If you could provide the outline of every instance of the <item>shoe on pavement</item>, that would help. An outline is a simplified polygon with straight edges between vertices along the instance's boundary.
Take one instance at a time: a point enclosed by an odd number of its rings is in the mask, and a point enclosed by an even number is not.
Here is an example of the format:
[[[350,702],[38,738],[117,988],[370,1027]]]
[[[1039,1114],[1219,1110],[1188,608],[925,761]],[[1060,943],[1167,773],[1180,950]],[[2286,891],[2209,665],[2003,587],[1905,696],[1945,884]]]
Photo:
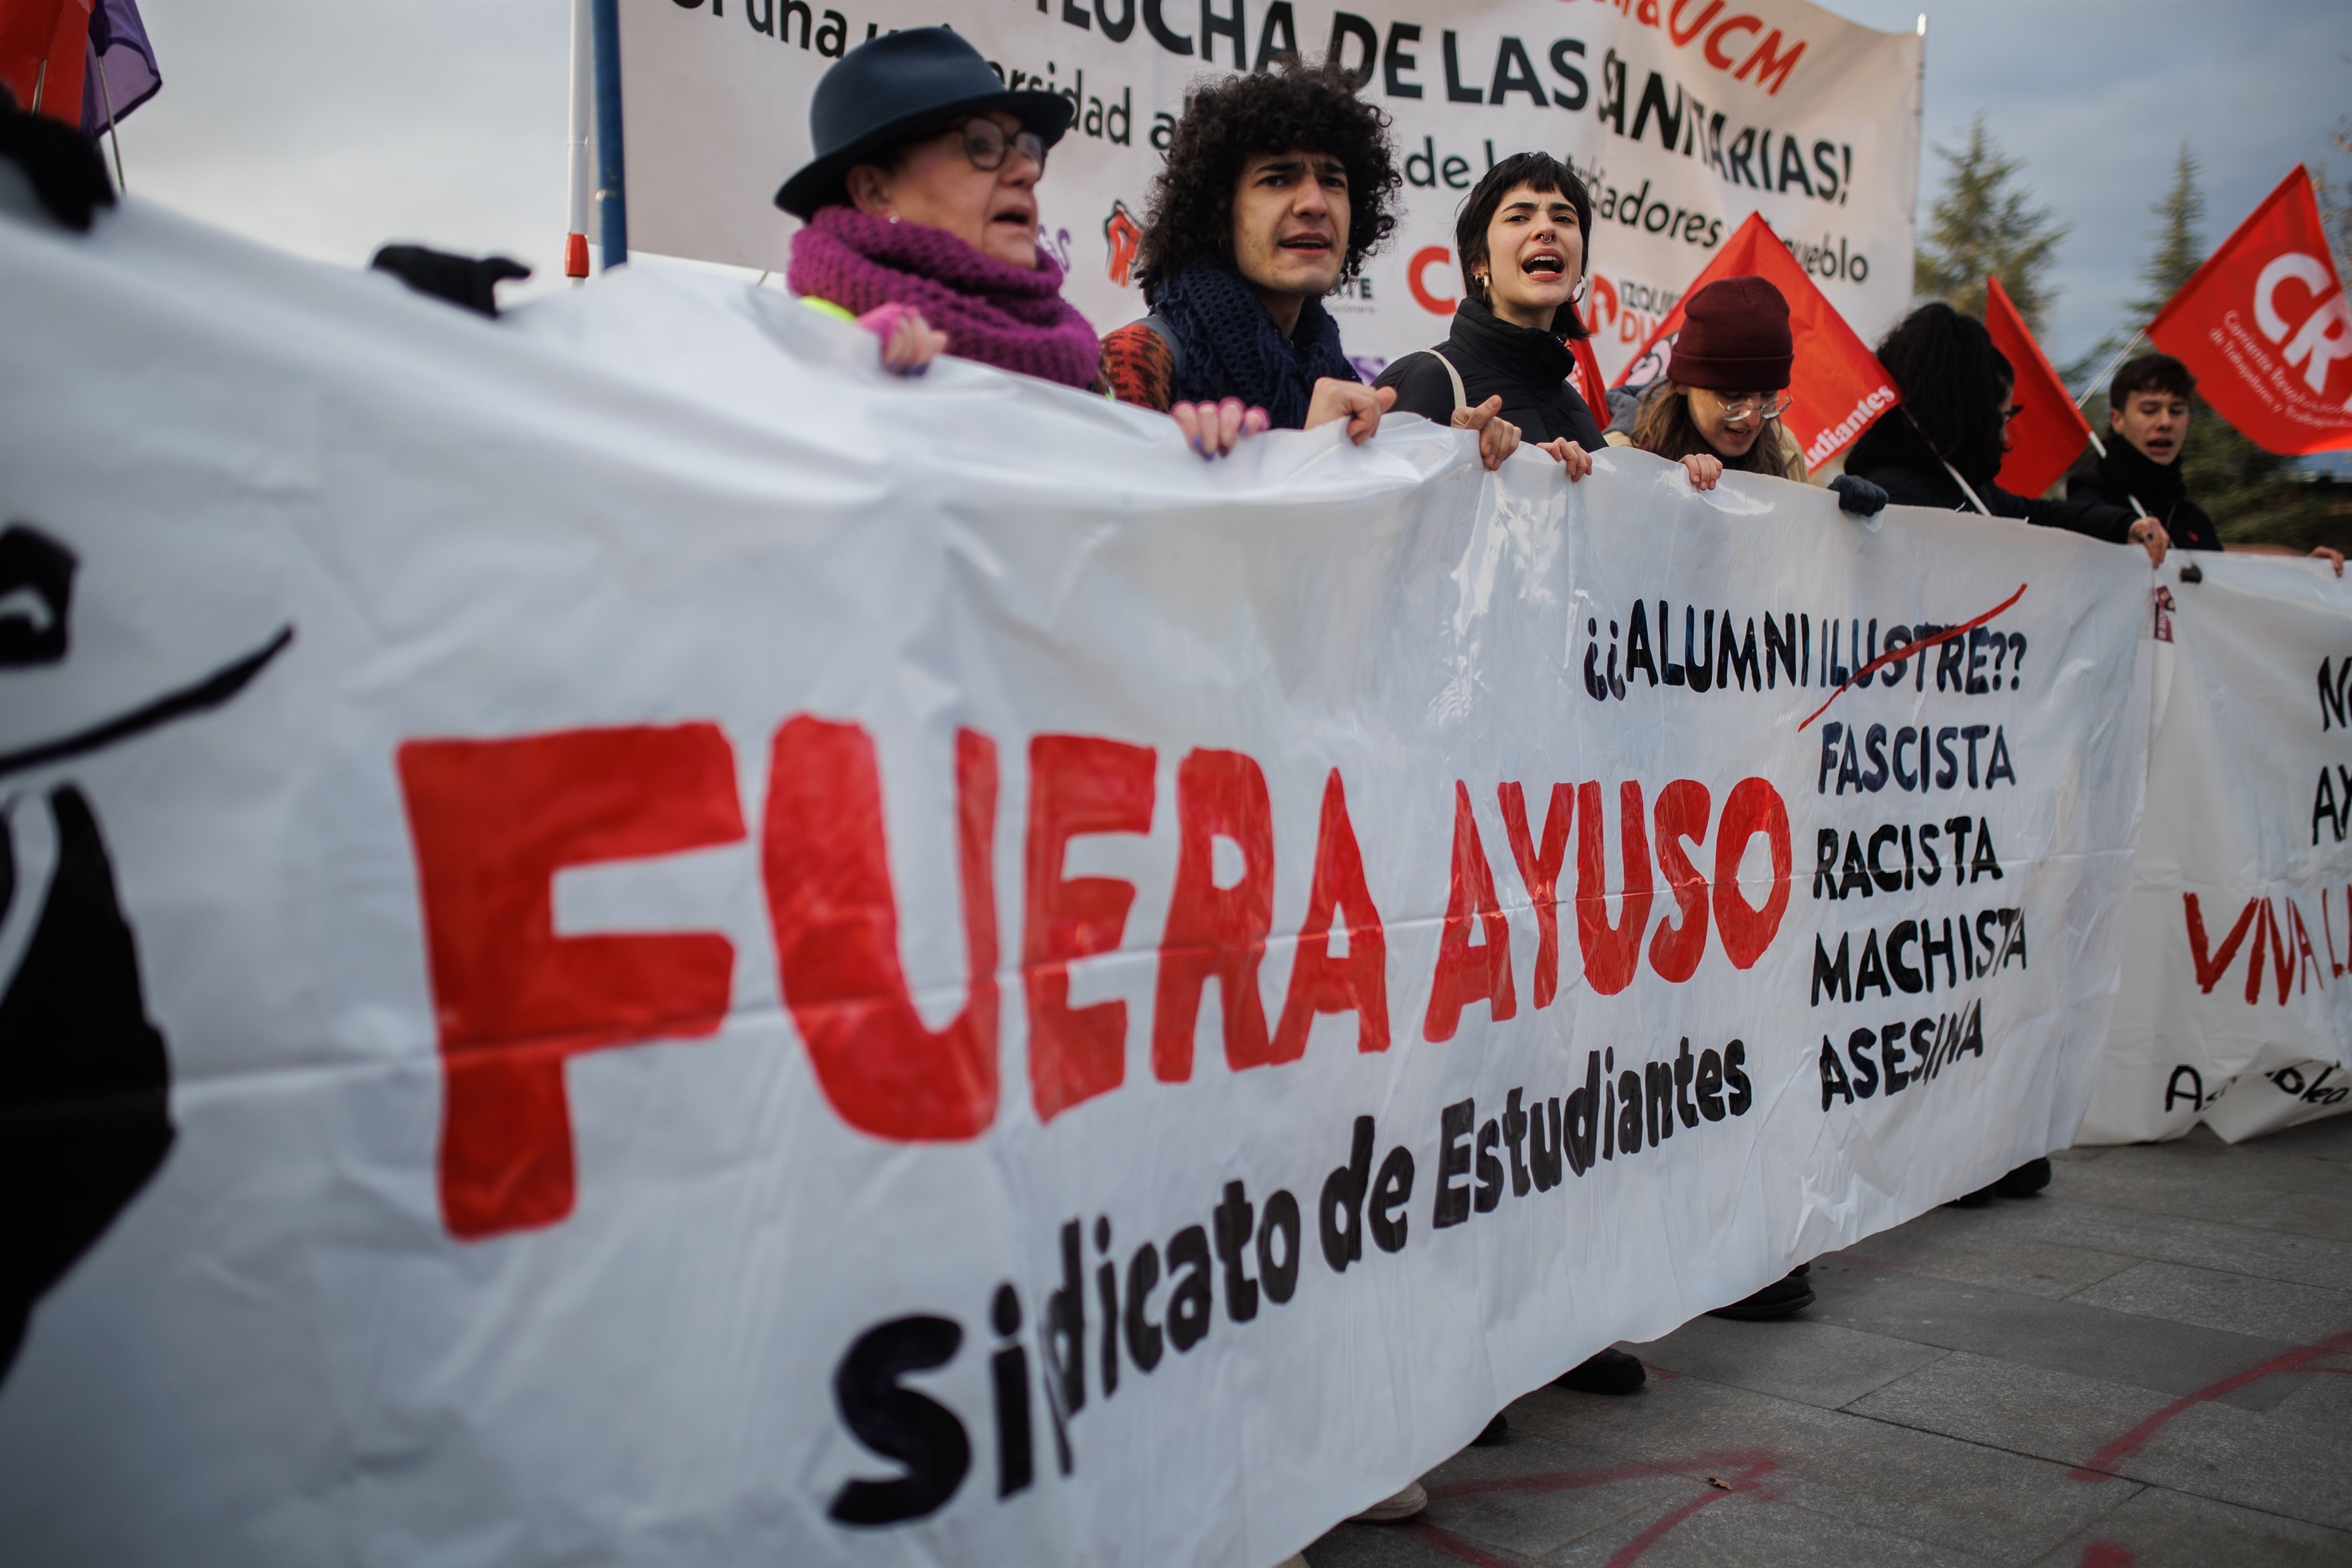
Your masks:
[[[1416,1480],[1398,1492],[1354,1516],[1352,1521],[1361,1523],[1385,1523],[1399,1522],[1414,1518],[1425,1511],[1428,1503],[1427,1492]]]
[[[2053,1166],[2048,1158],[2042,1156],[2011,1171],[1994,1184],[1991,1190],[2002,1197],[2021,1198],[2032,1197],[2049,1186],[2053,1176]]]
[[[1707,1315],[1740,1321],[1759,1321],[1789,1316],[1813,1303],[1817,1296],[1804,1278],[1805,1268],[1800,1270],[1738,1301],[1712,1310]]]
[[[1472,1441],[1472,1447],[1489,1448],[1500,1446],[1507,1441],[1508,1434],[1508,1425],[1506,1414],[1498,1412]]]
[[[1635,1393],[1646,1382],[1646,1372],[1641,1361],[1633,1355],[1612,1348],[1603,1350],[1555,1380],[1557,1385],[1575,1392],[1608,1396],[1622,1396]]]
[[[1996,1195],[1998,1183],[1980,1188],[1948,1202],[1945,1207],[1958,1208],[1977,1208],[1988,1206]]]

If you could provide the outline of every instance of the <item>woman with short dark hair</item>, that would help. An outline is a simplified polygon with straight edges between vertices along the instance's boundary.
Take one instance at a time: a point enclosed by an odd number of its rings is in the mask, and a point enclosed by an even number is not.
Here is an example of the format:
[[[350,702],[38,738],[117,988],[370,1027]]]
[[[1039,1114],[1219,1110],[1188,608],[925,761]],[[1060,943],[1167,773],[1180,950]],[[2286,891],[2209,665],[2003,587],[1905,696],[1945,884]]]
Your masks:
[[[1588,473],[1601,435],[1591,411],[1570,380],[1576,362],[1570,343],[1590,336],[1575,308],[1583,295],[1592,203],[1576,172],[1546,152],[1513,154],[1494,165],[1473,189],[1457,216],[1456,235],[1464,293],[1444,343],[1392,361],[1373,384],[1396,389],[1398,408],[1444,423],[1466,426],[1480,413],[1509,424],[1563,464],[1571,481]]]
[[[884,35],[852,50],[824,74],[812,99],[810,120],[817,155],[777,191],[776,204],[809,224],[793,235],[786,279],[794,293],[877,333],[887,369],[918,374],[941,351],[1082,389],[1098,382],[1100,349],[1090,324],[1061,297],[1062,269],[1036,243],[1035,188],[1050,148],[1070,127],[1071,100],[1045,90],[1006,90],[978,51],[944,26]]]

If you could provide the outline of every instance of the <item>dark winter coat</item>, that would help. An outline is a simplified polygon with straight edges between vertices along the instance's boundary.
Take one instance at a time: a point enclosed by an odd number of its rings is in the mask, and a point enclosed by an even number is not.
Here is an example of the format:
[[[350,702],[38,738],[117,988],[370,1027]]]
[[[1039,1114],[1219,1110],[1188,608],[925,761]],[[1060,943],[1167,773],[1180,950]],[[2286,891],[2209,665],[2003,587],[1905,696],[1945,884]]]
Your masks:
[[[2110,435],[2104,457],[2088,449],[2066,476],[2069,500],[2093,500],[2133,509],[2134,516],[2150,515],[2164,523],[2173,547],[2189,549],[2219,550],[2223,548],[2210,517],[2188,496],[2178,461],[2165,465],[2154,463],[2119,435]]]
[[[1482,301],[1465,298],[1458,307],[1443,352],[1461,375],[1467,404],[1473,407],[1499,393],[1504,402],[1498,416],[1518,426],[1527,443],[1541,443],[1566,438],[1594,453],[1602,447],[1601,434],[1587,404],[1569,381],[1575,361],[1565,341],[1554,333],[1502,321]],[[1453,384],[1445,368],[1432,353],[1415,352],[1391,362],[1373,384],[1397,389],[1396,410],[1419,413],[1441,424],[1450,423],[1456,404]]]
[[[1898,408],[1878,421],[1855,443],[1844,469],[1884,488],[1894,504],[1952,510],[1972,510],[1965,493],[1921,434]],[[2126,507],[2090,498],[2056,501],[2020,497],[1999,487],[1989,477],[1969,482],[1992,515],[2021,519],[2033,525],[2067,529],[2110,543],[2126,543],[2137,515]]]

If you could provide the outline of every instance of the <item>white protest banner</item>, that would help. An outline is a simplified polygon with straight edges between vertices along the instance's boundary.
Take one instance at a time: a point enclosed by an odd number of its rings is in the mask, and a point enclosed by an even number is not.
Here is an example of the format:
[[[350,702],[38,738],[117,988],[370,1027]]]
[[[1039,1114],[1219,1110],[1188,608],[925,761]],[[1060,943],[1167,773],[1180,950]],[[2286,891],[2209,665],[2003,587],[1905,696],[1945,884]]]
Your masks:
[[[1748,212],[1759,211],[1853,328],[1873,341],[1910,303],[1923,38],[1876,32],[1802,0],[1367,0],[1349,5],[1253,0],[619,0],[631,247],[782,272],[794,224],[771,204],[778,184],[811,156],[806,110],[816,82],[835,57],[880,31],[946,23],[971,40],[1011,83],[1066,93],[1079,113],[1040,183],[1041,239],[1070,274],[1066,296],[1104,332],[1147,313],[1129,277],[1153,176],[1187,86],[1203,75],[1335,52],[1392,120],[1406,187],[1398,232],[1360,278],[1328,302],[1368,376],[1389,359],[1444,339],[1460,290],[1453,224],[1463,197],[1488,166],[1515,152],[1542,148],[1568,160],[1588,180],[1596,206],[1588,314],[1601,370],[1612,380]]]
[[[2347,1109],[2352,1081],[2352,729],[2347,723],[2352,677],[2352,588],[2320,563],[2202,553],[2168,561],[2154,615],[2161,634],[2145,821],[2134,870],[2123,965],[2124,992],[2081,1142],[2115,1143],[2181,1136],[2201,1119],[2231,1142]],[[2178,581],[2178,562],[2193,559],[2200,580]]]
[[[52,1023],[0,1039],[13,1124],[89,1127],[72,1148],[12,1144],[8,1200],[57,1268],[9,1281],[30,1328],[0,1388],[0,1536],[26,1562],[1272,1563],[1448,1455],[1507,1401],[1622,1337],[1649,1337],[2069,1141],[2106,1027],[2146,739],[2133,679],[2147,576],[2137,552],[2043,529],[1900,509],[1866,530],[1818,489],[1742,475],[1701,497],[1678,466],[1615,450],[1579,486],[1531,451],[1485,475],[1465,434],[1401,418],[1359,450],[1337,428],[1271,434],[1205,465],[1163,417],[950,359],[913,382],[880,374],[872,340],[768,288],[638,267],[493,323],[362,276],[261,252],[134,202],[85,239],[0,219],[0,507],[16,576],[0,756],[16,864],[5,1003]]]

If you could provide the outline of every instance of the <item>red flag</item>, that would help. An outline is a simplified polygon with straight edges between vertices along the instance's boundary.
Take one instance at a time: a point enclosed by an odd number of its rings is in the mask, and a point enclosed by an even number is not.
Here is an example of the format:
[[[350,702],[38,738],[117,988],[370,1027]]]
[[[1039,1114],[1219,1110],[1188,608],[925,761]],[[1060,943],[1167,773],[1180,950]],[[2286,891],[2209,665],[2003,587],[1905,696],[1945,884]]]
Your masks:
[[[1985,322],[1994,344],[2010,361],[2015,376],[2013,402],[2021,411],[2008,425],[2011,444],[1996,480],[2000,486],[2019,496],[2038,497],[2064,472],[2084,448],[2092,431],[1997,277],[1988,277]]]
[[[2157,346],[2184,361],[2199,378],[2199,391],[2219,413],[2246,436],[2275,454],[2298,455],[2352,447],[2352,310],[2336,271],[2308,174],[2300,164],[2201,267],[2147,329]]]
[[[1798,440],[1808,467],[1817,467],[1843,450],[1898,401],[1892,381],[1870,350],[1825,298],[1759,214],[1752,214],[1684,291],[1683,301],[1717,278],[1756,275],[1776,286],[1789,303],[1795,351],[1791,402],[1781,422]],[[1615,383],[1623,386],[1639,371],[1647,379],[1664,372],[1668,347],[1684,324],[1683,308],[1679,301]]]
[[[80,124],[92,0],[0,0],[0,78],[24,108],[37,107],[40,113],[72,125]]]

